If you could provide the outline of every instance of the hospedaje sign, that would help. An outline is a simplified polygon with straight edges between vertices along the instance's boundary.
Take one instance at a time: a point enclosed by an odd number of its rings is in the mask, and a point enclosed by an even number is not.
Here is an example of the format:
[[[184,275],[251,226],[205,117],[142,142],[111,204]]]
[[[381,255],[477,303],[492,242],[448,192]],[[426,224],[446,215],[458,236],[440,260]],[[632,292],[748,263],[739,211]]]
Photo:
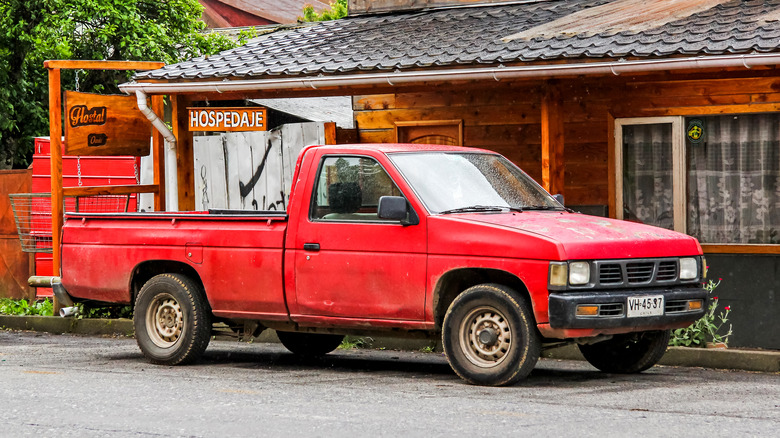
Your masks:
[[[229,107],[193,107],[188,109],[189,131],[267,131],[266,116],[266,108],[252,107],[248,108],[244,107],[239,107],[235,108]]]
[[[65,96],[65,154],[81,156],[117,156],[121,155],[144,156],[150,154],[151,122],[138,110],[136,96],[112,95],[104,95],[66,91]]]

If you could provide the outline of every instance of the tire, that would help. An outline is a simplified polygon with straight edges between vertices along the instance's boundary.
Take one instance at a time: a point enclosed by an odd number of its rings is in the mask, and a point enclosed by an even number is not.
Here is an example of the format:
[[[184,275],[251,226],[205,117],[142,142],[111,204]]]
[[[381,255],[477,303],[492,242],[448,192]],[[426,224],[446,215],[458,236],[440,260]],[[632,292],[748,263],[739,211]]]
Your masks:
[[[310,333],[277,331],[277,335],[281,343],[291,352],[297,355],[310,357],[315,356],[321,356],[329,353],[335,350],[342,342],[345,336],[339,335]]]
[[[136,299],[133,319],[137,343],[145,357],[154,364],[173,365],[191,363],[200,357],[208,345],[211,333],[211,312],[202,290],[199,285],[186,276],[179,274],[160,274],[147,281],[141,289]]]
[[[497,284],[485,284],[472,287],[460,294],[451,304],[444,318],[442,330],[443,347],[451,367],[457,375],[472,384],[491,386],[501,386],[510,385],[528,376],[539,359],[541,346],[540,336],[536,328],[529,303],[511,289]]]
[[[579,349],[587,361],[592,365],[603,372],[625,374],[641,372],[655,365],[665,354],[670,338],[670,330],[650,331],[616,335],[609,340],[589,345],[579,345]]]

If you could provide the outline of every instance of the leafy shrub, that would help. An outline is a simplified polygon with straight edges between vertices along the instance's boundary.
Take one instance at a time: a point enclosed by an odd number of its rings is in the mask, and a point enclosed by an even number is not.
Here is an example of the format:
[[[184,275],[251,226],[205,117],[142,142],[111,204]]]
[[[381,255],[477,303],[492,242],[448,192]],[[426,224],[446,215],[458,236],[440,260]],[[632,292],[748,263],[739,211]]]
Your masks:
[[[26,299],[17,300],[6,298],[0,298],[0,314],[21,316],[28,315],[49,316],[53,316],[53,302],[48,299],[41,301],[28,302]]]
[[[727,346],[729,337],[732,333],[732,325],[728,324],[728,329],[725,334],[721,334],[721,329],[728,321],[728,317],[731,311],[730,306],[726,306],[716,317],[719,297],[715,296],[710,299],[710,303],[706,312],[703,317],[693,323],[689,327],[673,330],[670,345],[675,346],[698,347],[705,347],[707,343],[721,343]],[[710,296],[715,288],[721,283],[722,279],[718,279],[717,283],[711,280],[704,286]]]
[[[35,301],[29,302],[24,299],[18,300],[6,298],[0,298],[0,314],[20,316],[53,316],[53,302],[47,298],[41,301]],[[107,318],[111,319],[118,318],[132,318],[132,310],[130,306],[95,307],[79,303],[76,305],[79,309],[78,314],[78,318]]]

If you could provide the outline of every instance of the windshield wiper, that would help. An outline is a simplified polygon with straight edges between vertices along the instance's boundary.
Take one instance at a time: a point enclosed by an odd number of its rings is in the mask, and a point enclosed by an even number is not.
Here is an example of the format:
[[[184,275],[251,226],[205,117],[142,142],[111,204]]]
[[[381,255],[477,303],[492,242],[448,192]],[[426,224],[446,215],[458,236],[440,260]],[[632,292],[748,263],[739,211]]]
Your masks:
[[[464,213],[471,212],[496,212],[505,210],[516,211],[523,211],[523,209],[518,207],[500,206],[473,205],[473,206],[464,207],[447,210],[440,212],[440,214]]]
[[[565,207],[559,206],[540,205],[537,205],[533,206],[527,206],[522,208],[527,211],[532,210],[536,211],[549,210],[570,210]]]

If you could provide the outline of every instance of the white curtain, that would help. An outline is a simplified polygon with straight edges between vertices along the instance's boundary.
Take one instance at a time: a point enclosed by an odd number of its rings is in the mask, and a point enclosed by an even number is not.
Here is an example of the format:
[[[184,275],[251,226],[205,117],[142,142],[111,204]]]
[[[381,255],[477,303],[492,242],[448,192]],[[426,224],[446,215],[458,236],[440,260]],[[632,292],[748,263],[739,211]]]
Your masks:
[[[780,244],[780,139],[780,113],[754,115],[698,117],[703,123],[704,134],[703,141],[695,144],[687,141],[688,178],[687,185],[688,201],[687,210],[688,233],[704,243],[733,243]]]

